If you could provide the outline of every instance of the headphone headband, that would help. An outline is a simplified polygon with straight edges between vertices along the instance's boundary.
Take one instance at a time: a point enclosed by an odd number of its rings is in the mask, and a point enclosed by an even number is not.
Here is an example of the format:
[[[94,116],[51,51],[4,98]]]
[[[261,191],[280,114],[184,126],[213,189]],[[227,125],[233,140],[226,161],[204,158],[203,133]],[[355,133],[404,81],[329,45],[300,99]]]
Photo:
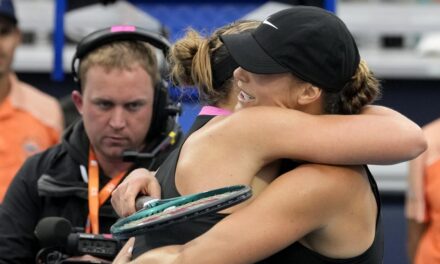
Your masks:
[[[72,60],[71,68],[73,77],[77,82],[79,78],[76,65],[76,62],[84,58],[89,53],[95,49],[111,42],[129,40],[146,42],[163,52],[165,59],[167,55],[171,45],[165,37],[157,33],[139,27],[126,25],[121,25],[117,26],[114,26],[96,31],[83,38],[78,44]]]

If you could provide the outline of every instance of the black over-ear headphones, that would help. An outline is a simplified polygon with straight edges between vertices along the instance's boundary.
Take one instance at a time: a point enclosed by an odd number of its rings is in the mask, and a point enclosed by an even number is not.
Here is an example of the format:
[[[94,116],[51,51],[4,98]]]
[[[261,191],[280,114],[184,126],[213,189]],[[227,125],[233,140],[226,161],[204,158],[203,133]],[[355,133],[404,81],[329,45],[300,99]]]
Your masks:
[[[168,82],[165,80],[168,67],[166,59],[170,46],[169,41],[164,37],[148,30],[133,26],[124,25],[114,26],[96,31],[83,38],[78,44],[72,60],[71,68],[73,77],[76,82],[81,86],[81,81],[78,72],[78,68],[81,60],[88,54],[97,48],[112,42],[128,40],[145,42],[160,50],[164,54],[163,59],[158,59],[158,67],[161,74],[160,78],[155,85],[152,121],[150,127],[146,140],[152,140],[167,134],[167,125],[170,116],[176,116],[180,111],[180,106],[171,102],[168,93]]]

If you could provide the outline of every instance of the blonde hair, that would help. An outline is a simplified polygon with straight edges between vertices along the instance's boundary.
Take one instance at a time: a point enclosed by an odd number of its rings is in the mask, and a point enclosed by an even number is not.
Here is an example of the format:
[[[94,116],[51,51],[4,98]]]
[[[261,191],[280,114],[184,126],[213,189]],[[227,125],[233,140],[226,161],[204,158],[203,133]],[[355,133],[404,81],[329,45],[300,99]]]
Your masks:
[[[160,80],[160,74],[155,53],[152,47],[148,43],[137,41],[117,41],[102,46],[94,50],[88,54],[86,56],[81,62],[79,66],[79,75],[80,79],[83,84],[86,82],[86,73],[91,67],[97,65],[102,67],[106,70],[116,69],[127,70],[131,70],[132,67],[137,64],[145,70],[151,77],[154,86]]]
[[[196,31],[192,29],[188,29],[186,35],[172,46],[169,57],[171,68],[171,77],[174,83],[185,86],[197,86],[201,99],[207,103],[212,105],[216,105],[220,102],[226,100],[232,87],[232,71],[230,77],[225,82],[218,84],[220,87],[214,87],[220,80],[214,80],[213,73],[213,67],[215,63],[223,60],[230,55],[220,39],[221,35],[238,33],[251,30],[257,27],[262,22],[250,20],[242,20],[230,24],[218,29],[209,37],[204,37]]]
[[[342,90],[336,93],[328,92],[324,92],[324,112],[332,114],[358,114],[364,106],[371,103],[380,97],[381,91],[380,84],[368,67],[367,63],[362,59],[355,74],[350,81],[346,84]]]

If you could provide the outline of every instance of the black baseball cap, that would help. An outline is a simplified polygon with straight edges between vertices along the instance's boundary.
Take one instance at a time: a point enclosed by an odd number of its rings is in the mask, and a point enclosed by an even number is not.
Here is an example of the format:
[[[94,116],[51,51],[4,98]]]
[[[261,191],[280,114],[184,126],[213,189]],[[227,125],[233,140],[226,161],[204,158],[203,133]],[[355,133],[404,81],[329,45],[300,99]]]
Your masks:
[[[0,16],[2,16],[8,19],[15,25],[17,24],[17,18],[16,18],[14,5],[12,0],[1,0],[0,3]]]
[[[244,69],[252,73],[263,74],[292,73],[299,78],[330,92],[340,91],[356,72],[360,59],[359,51],[353,37],[344,23],[336,15],[321,8],[308,6],[297,6],[277,12],[268,17],[255,31],[236,34],[223,35],[221,38],[234,60]]]

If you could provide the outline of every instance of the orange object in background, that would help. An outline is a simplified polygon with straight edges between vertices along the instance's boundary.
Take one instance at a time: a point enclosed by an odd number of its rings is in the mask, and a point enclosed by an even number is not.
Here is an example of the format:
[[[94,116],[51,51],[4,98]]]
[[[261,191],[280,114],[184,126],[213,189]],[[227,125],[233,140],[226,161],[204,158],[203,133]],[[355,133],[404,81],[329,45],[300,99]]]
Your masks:
[[[47,95],[35,88],[18,80],[15,75],[10,75],[11,89],[9,96],[0,104],[0,202],[2,201],[8,187],[13,178],[27,157],[44,150],[53,145],[59,142],[63,126],[63,118],[61,109],[55,98]]]
[[[414,263],[418,264],[431,263],[433,264],[440,263],[440,250],[439,246],[440,236],[440,193],[438,189],[440,185],[440,159],[425,168],[425,186],[427,209],[427,228],[420,240]]]

